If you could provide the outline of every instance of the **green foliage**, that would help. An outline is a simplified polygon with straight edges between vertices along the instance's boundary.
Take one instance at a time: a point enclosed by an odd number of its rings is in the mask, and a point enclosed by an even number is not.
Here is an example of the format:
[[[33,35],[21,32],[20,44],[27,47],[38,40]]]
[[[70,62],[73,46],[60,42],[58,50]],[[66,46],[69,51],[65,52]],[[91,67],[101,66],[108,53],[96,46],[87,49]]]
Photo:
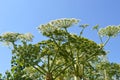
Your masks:
[[[20,62],[19,65],[20,63],[22,67],[24,65],[22,64],[29,66],[29,65],[33,65],[38,64],[39,60],[39,55],[40,50],[39,45],[34,44],[36,45],[28,44],[25,42],[21,45],[15,46],[17,47],[13,50],[12,51],[15,55],[14,59],[15,58],[17,58],[17,63]],[[36,56],[37,54],[38,56]]]
[[[2,74],[0,72],[0,80],[2,78]]]
[[[119,80],[120,78],[120,70],[116,69],[120,69],[120,65],[115,63],[110,63],[107,61],[104,62],[103,57],[107,54],[105,50],[104,51],[104,46],[107,44],[110,39],[109,37],[104,43],[101,36],[113,37],[117,36],[120,31],[120,27],[118,26],[109,26],[105,28],[103,28],[99,30],[99,26],[97,25],[92,28],[98,30],[100,41],[101,39],[101,44],[98,44],[95,42],[82,36],[84,30],[88,25],[89,24],[84,24],[80,25],[81,30],[80,35],[73,34],[69,33],[68,28],[79,22],[79,20],[77,19],[71,18],[73,19],[64,19],[54,20],[46,24],[42,25],[39,26],[38,29],[43,35],[48,37],[48,39],[39,42],[34,44],[30,43],[31,40],[32,42],[33,35],[29,33],[24,34],[9,32],[5,33],[0,36],[0,41],[3,42],[7,43],[8,45],[12,44],[12,50],[11,71],[6,71],[5,80],[45,80],[72,80],[70,79],[79,80],[87,80],[85,79],[92,80],[115,80],[113,79]]]

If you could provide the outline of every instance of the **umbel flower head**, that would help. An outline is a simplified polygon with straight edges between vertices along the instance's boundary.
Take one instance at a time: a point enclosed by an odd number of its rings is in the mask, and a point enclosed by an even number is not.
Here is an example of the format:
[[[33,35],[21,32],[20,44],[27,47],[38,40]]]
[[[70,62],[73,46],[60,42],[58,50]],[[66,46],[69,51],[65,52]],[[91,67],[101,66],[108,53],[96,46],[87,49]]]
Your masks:
[[[54,20],[50,22],[53,26],[60,28],[67,28],[73,25],[74,24],[76,24],[80,21],[78,19],[72,18],[68,19],[70,18],[64,18],[62,19]]]
[[[24,33],[26,34],[22,34],[17,37],[19,39],[22,41],[32,41],[33,37],[34,36],[30,33]]]
[[[5,32],[7,33],[3,33],[0,37],[0,41],[2,41],[8,43],[12,42],[12,43],[18,40],[23,41],[32,41],[33,35],[29,33],[23,34],[11,32]]]
[[[57,31],[57,27],[55,27],[49,23],[48,24],[42,25],[39,27],[38,26],[38,30],[40,30],[43,35],[49,36],[49,34],[54,32],[56,29]]]
[[[39,32],[40,30],[42,34],[48,36],[53,33],[55,32],[53,31],[59,30],[63,28],[67,28],[73,25],[74,24],[76,24],[80,21],[78,20],[73,18],[67,19],[69,18],[64,18],[62,19],[54,20],[48,23],[49,24],[40,25],[38,28]]]
[[[6,32],[2,34],[1,39],[2,40],[8,42],[15,42],[17,39],[17,35],[18,37],[19,33],[10,32]]]
[[[103,36],[112,37],[116,37],[120,32],[120,26],[108,26],[104,28],[101,28],[98,33],[100,36],[105,37]]]

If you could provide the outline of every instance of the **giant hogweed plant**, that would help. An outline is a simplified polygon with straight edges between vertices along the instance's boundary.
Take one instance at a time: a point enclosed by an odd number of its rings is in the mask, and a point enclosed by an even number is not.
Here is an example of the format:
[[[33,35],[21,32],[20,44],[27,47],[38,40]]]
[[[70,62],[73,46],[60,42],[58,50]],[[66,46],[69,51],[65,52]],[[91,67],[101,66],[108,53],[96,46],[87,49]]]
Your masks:
[[[101,57],[106,55],[107,54],[105,50],[104,51],[104,46],[107,44],[111,37],[116,37],[120,32],[120,26],[108,26],[104,28],[99,29],[97,25],[93,27],[93,28],[97,30],[99,37],[101,41],[101,44],[97,44],[97,43],[82,36],[83,33],[85,29],[85,28],[90,25],[84,24],[85,25],[80,25],[81,28],[80,35],[72,34],[69,32],[68,28],[73,26],[74,25],[79,23],[79,20],[74,18],[63,18],[65,19],[61,19],[50,21],[49,23],[45,24],[39,26],[38,29],[44,37],[45,36],[49,38],[46,40],[41,41],[35,44],[30,43],[31,40],[32,42],[33,36],[33,35],[29,33],[24,34],[18,33],[9,32],[5,33],[0,36],[0,41],[7,44],[7,45],[11,47],[12,54],[11,67],[11,71],[7,71],[5,77],[3,77],[7,80],[38,80],[42,79],[49,80],[68,80],[72,79],[77,80],[87,80],[85,79],[92,80],[97,80],[101,79],[108,80],[109,75],[111,78],[109,79],[111,79],[115,76],[115,72],[112,76],[107,73],[109,71],[106,69],[102,70],[96,65],[100,65],[101,68],[102,62]],[[107,41],[103,41],[102,37],[107,37]],[[117,79],[119,78],[119,72],[118,70]],[[99,75],[101,73],[104,75]]]

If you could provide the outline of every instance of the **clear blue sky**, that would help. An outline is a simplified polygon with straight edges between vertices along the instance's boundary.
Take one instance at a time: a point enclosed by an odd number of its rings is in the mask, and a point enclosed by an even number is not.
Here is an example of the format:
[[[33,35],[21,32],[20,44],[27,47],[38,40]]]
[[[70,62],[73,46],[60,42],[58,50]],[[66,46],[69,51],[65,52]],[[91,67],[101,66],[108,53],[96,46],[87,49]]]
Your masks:
[[[7,31],[14,32],[18,32],[23,33],[30,32],[35,36],[34,41],[37,42],[35,41],[46,39],[37,31],[36,27],[40,25],[48,22],[51,20],[62,18],[74,18],[81,19],[81,24],[86,23],[90,25],[90,27],[86,30],[85,37],[86,37],[95,41],[99,44],[99,40],[96,34],[96,32],[91,30],[92,26],[98,24],[102,27],[104,27],[108,25],[119,25],[120,23],[120,0],[0,0],[0,34],[4,32],[9,32]],[[116,38],[111,40],[109,44],[105,48],[111,52],[108,54],[108,57],[111,62],[115,62],[120,63],[120,51],[119,47],[120,43],[120,36],[119,36]],[[0,46],[0,73],[4,73],[6,70],[10,69],[11,52],[10,51],[7,47]],[[70,30],[72,31],[79,32],[76,28],[74,28]]]

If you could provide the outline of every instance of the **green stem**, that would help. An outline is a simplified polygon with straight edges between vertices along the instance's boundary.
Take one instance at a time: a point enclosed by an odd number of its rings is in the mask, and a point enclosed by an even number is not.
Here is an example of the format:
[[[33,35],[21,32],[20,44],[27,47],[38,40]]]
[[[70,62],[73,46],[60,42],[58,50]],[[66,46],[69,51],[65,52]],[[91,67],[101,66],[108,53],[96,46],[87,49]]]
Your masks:
[[[108,80],[106,70],[104,68],[104,80]]]
[[[69,54],[66,50],[61,48],[55,40],[54,37],[50,37],[54,40],[53,41],[60,50],[66,52],[64,53],[68,53],[63,55],[68,56],[68,58],[72,60],[70,56],[66,54]]]
[[[101,42],[103,45],[103,41],[101,36],[99,35],[98,35]],[[97,31],[98,32],[99,32],[98,28]]]
[[[38,71],[44,75],[46,74],[37,68],[38,67],[32,66],[34,68]]]
[[[107,44],[111,37],[107,37],[109,38],[105,41],[104,46]]]
[[[81,37],[85,28],[82,28],[81,32],[80,33],[79,37]]]
[[[47,59],[48,57],[48,72],[50,72],[50,56],[49,53]]]
[[[47,73],[47,71],[43,68],[37,64],[36,66],[40,67],[38,68],[40,69],[45,73]]]
[[[50,71],[51,71],[54,66],[55,60],[56,62],[57,53],[56,53],[54,58],[51,64]]]
[[[99,34],[99,38],[102,44],[103,44],[103,41],[101,36]]]
[[[56,71],[58,68],[62,67],[67,63],[65,63],[63,64],[59,66],[58,66],[52,70],[52,72]]]
[[[55,77],[55,79],[63,72],[71,66],[71,64],[69,65],[62,70],[60,70],[62,71],[58,73]]]
[[[67,33],[68,33],[67,28],[64,28]]]

